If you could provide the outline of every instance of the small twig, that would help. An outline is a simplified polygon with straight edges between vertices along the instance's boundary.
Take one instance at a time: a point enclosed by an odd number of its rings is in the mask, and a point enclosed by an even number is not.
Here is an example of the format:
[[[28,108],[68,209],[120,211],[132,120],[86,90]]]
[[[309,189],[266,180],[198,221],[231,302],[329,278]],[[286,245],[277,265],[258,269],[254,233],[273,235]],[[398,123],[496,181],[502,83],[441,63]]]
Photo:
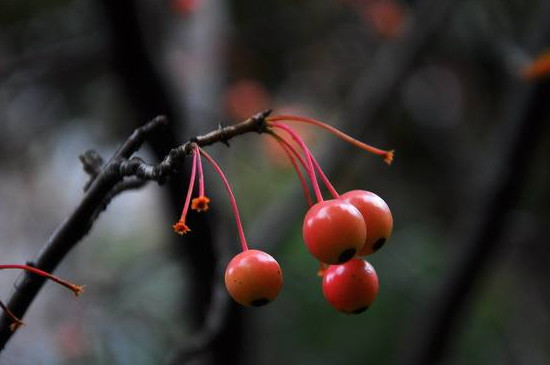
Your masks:
[[[123,158],[129,158],[132,154],[138,150],[145,141],[150,134],[151,134],[168,123],[167,117],[163,116],[157,116],[146,124],[136,129],[132,134],[125,142],[115,153],[110,161]]]
[[[15,331],[19,327],[24,325],[24,322],[20,320],[17,316],[15,316],[7,306],[0,300],[0,307],[5,314],[10,318],[11,318],[12,322],[10,325],[10,329],[11,331]]]
[[[83,154],[79,156],[79,158],[83,166],[84,171],[90,176],[90,180],[86,183],[84,187],[84,191],[87,191],[90,186],[101,171],[102,167],[103,167],[104,161],[97,151],[93,150],[88,150]]]
[[[121,160],[117,163],[113,162],[113,168],[118,168],[120,176],[135,176],[145,180],[153,180],[162,184],[170,174],[174,173],[181,164],[185,156],[191,154],[192,142],[202,147],[221,142],[227,145],[227,141],[239,135],[249,132],[263,133],[266,129],[265,119],[271,111],[269,110],[263,112],[259,113],[243,122],[233,125],[220,128],[205,135],[195,137],[186,143],[171,150],[167,156],[157,165],[150,164],[138,158],[132,158],[128,160]]]
[[[78,157],[79,158],[83,166],[84,171],[89,175],[95,177],[100,173],[104,163],[104,159],[100,156],[98,152],[92,149],[87,151]]]

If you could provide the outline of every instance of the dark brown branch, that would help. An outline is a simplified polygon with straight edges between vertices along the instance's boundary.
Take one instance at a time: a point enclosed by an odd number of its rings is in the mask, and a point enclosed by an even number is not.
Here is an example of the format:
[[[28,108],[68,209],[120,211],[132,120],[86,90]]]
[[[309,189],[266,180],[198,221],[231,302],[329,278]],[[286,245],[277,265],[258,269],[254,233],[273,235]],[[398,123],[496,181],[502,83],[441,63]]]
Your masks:
[[[138,159],[127,160],[132,154],[138,150],[146,139],[154,132],[166,123],[166,118],[156,118],[145,125],[137,129],[116,152],[93,181],[80,203],[64,222],[57,228],[43,248],[36,260],[32,263],[35,267],[47,272],[53,272],[66,255],[90,230],[99,213],[118,192],[124,191],[128,185],[121,183],[124,177],[133,176],[132,182],[136,177],[163,182],[176,170],[177,166],[190,151],[190,142],[172,150],[160,164],[154,165],[148,164]],[[266,111],[258,114],[241,123],[222,128],[191,140],[201,146],[205,146],[220,142],[224,142],[236,136],[250,132],[262,133],[265,129],[265,118],[270,112]],[[9,300],[8,307],[15,316],[22,319],[46,280],[40,277],[26,274],[24,280]],[[14,333],[10,329],[12,321],[4,312],[0,318],[0,349],[1,351]]]
[[[271,111],[267,110],[256,115],[241,123],[234,125],[220,128],[205,135],[193,138],[188,142],[176,148],[172,149],[162,162],[157,165],[151,165],[138,158],[133,158],[129,160],[122,160],[119,164],[115,164],[119,169],[120,176],[136,176],[145,180],[153,180],[161,183],[165,182],[165,178],[176,171],[185,156],[190,154],[191,150],[191,144],[195,143],[201,147],[207,146],[219,142],[223,143],[227,145],[229,139],[241,134],[253,131],[259,133],[263,133],[266,128],[265,118],[269,115]]]

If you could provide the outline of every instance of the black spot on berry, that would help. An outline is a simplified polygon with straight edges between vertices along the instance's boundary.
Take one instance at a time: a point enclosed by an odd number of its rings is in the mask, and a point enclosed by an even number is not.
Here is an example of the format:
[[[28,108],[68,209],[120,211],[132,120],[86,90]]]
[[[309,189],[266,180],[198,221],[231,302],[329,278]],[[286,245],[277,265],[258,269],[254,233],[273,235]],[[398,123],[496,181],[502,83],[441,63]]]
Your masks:
[[[385,238],[381,238],[375,242],[373,246],[373,251],[377,251],[378,250],[385,244],[386,240]]]
[[[261,299],[256,299],[250,302],[251,306],[258,307],[263,306],[269,303],[269,299],[265,298],[259,298]]]
[[[354,249],[348,249],[344,251],[339,255],[338,260],[339,263],[343,263],[349,260],[355,256],[356,252],[356,250]]]
[[[366,307],[362,307],[355,310],[350,313],[352,314],[359,314],[365,312],[368,308],[368,306],[364,306]]]

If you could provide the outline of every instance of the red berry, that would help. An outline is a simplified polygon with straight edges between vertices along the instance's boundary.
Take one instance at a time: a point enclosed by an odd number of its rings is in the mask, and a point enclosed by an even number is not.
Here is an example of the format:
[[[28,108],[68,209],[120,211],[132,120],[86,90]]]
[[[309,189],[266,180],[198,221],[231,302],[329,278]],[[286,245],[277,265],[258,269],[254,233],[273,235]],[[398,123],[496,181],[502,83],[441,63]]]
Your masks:
[[[359,210],[350,203],[337,199],[320,202],[312,206],[306,214],[303,225],[303,237],[306,245],[310,253],[320,261],[327,264],[334,264],[343,263],[353,258],[358,251],[362,248],[366,238],[366,228],[364,220]]]
[[[387,204],[377,195],[371,192],[360,190],[352,190],[340,196],[342,200],[355,206],[361,213],[366,224],[367,234],[363,248],[359,251],[358,256],[362,256],[371,254],[381,248],[389,238],[391,234],[393,226],[393,220],[391,212]]]
[[[274,300],[281,288],[283,283],[283,279],[281,269],[277,261],[271,256],[263,251],[255,250],[248,250],[242,252],[233,258],[228,265],[225,274],[225,285],[231,297],[237,302],[246,306],[262,306]]]
[[[349,314],[358,314],[366,310],[374,301],[378,292],[379,286],[378,278],[376,272],[370,263],[364,260],[358,258],[354,258],[343,265],[331,265],[325,272],[323,278],[323,292],[325,297],[329,304],[339,311]]]

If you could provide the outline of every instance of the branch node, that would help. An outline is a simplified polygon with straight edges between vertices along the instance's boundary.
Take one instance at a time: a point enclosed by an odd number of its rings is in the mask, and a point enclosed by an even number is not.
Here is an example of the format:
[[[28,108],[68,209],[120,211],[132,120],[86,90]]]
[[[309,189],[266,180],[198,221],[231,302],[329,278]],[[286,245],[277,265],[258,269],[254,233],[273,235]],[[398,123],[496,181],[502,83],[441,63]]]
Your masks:
[[[220,136],[220,141],[228,147],[230,147],[229,140],[229,138],[225,129],[220,122],[218,125],[218,132]]]
[[[252,116],[252,120],[256,123],[256,129],[259,134],[265,133],[268,129],[267,127],[266,118],[271,114],[272,110],[273,109],[267,109]]]
[[[100,154],[96,150],[90,149],[85,152],[79,156],[79,158],[83,166],[85,172],[90,175],[97,175],[102,166],[104,161]]]
[[[104,163],[104,161],[100,154],[96,150],[90,149],[85,152],[79,156],[81,162],[84,170],[90,177],[89,181],[84,185],[84,190],[86,192],[95,179],[100,173]]]

